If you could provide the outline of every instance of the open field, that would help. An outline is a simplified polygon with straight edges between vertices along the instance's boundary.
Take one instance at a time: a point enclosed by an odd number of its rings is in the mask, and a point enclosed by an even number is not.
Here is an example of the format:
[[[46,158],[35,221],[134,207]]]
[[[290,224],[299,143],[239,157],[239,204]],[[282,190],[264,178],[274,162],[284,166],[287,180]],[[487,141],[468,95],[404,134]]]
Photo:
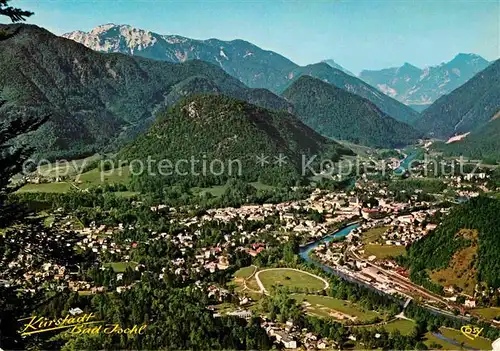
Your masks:
[[[410,320],[399,319],[401,320],[396,320],[392,322],[390,322],[383,326],[388,332],[393,332],[397,330],[403,335],[408,335],[412,333],[416,326],[416,323]]]
[[[126,166],[112,170],[101,172],[99,166],[84,173],[79,174],[85,167],[94,164],[101,159],[101,155],[95,155],[87,158],[61,163],[57,163],[45,164],[39,167],[33,175],[37,174],[46,179],[54,179],[59,176],[63,176],[64,181],[60,182],[43,183],[39,184],[32,183],[28,183],[18,190],[18,193],[31,192],[58,193],[63,193],[68,191],[72,188],[77,189],[77,188],[84,189],[97,185],[109,183],[125,183],[129,180],[130,174],[129,166]]]
[[[20,188],[17,192],[18,193],[40,192],[43,193],[64,193],[69,191],[72,187],[71,183],[65,182],[55,182],[53,183],[30,184],[27,184]]]
[[[477,250],[477,246],[472,246],[463,249],[455,253],[447,268],[435,271],[429,273],[429,277],[434,281],[443,286],[455,285],[463,290],[466,294],[473,295],[474,293],[474,288],[477,282],[476,274],[477,270],[475,267],[469,268],[470,264],[476,255]]]
[[[500,317],[500,307],[492,307],[488,308],[480,308],[472,310],[472,312],[477,314],[487,319],[493,319],[497,317]]]
[[[66,162],[56,162],[49,164],[43,164],[37,169],[37,173],[44,177],[55,177],[63,175],[68,176],[75,176],[85,167],[90,165],[95,162],[101,160],[102,156],[96,153],[95,155],[85,158],[73,160]]]
[[[108,263],[104,264],[104,266],[108,266],[112,268],[115,273],[122,273],[126,271],[129,266],[132,270],[133,269],[137,266],[137,263],[135,262],[110,262],[112,263]]]
[[[247,267],[243,267],[233,274],[233,280],[228,285],[233,287],[235,292],[249,297],[254,301],[260,300],[264,295],[258,290],[260,290],[254,275],[252,278],[248,279],[258,268],[253,266],[249,266]]]
[[[424,343],[429,349],[433,349],[432,345],[435,344],[440,345],[442,350],[456,350],[459,348],[453,344],[450,343],[435,336],[430,332],[427,332],[424,336]]]
[[[252,266],[247,266],[249,267],[244,267],[235,272],[233,276],[235,277],[242,278],[246,279],[251,276],[256,269],[256,267]]]
[[[384,227],[378,227],[369,229],[369,230],[362,234],[362,239],[363,243],[368,244],[378,242],[383,234],[390,228],[386,226],[382,226]]]
[[[406,250],[404,246],[384,245],[369,244],[364,246],[365,256],[375,256],[379,259],[384,259],[388,257],[393,257],[405,254]]]
[[[293,294],[293,298],[304,305],[308,313],[322,317],[348,321],[364,322],[372,320],[381,315],[374,311],[365,311],[359,306],[348,301],[338,299],[330,297],[317,295],[305,294]]]
[[[136,196],[140,194],[139,192],[129,191],[120,191],[118,192],[114,192],[113,194],[117,197],[128,198]]]
[[[107,183],[124,183],[128,181],[130,175],[130,171],[128,165],[123,167],[108,171],[101,171],[100,169],[96,168],[82,174],[78,177],[75,178],[75,180],[79,185],[79,187],[84,188],[94,185],[101,185]]]
[[[223,186],[214,186],[206,188],[202,188],[194,187],[196,188],[191,188],[191,190],[194,194],[203,195],[206,193],[208,193],[215,197],[220,197],[226,191],[227,187],[226,185],[221,185]]]
[[[265,289],[269,291],[272,286],[276,286],[285,287],[293,289],[318,291],[325,288],[325,282],[318,278],[305,272],[287,269],[282,269],[279,268],[275,269],[264,270],[258,273],[258,279],[260,279]]]
[[[254,291],[259,292],[260,289],[256,279],[254,275],[251,279],[247,280],[246,281],[246,285],[248,288],[249,289]]]
[[[17,192],[20,193],[33,192],[56,193],[63,193],[67,192],[71,189],[85,189],[93,186],[97,186],[109,183],[117,183],[124,184],[129,180],[130,174],[129,166],[126,166],[113,170],[101,172],[99,168],[95,168],[79,175],[76,173],[76,169],[70,164],[63,169],[59,169],[59,172],[63,172],[68,168],[72,168],[68,171],[69,177],[68,181],[34,184],[36,183],[29,183],[20,188]],[[51,172],[47,169],[52,166],[44,166],[47,168],[46,174],[58,173],[50,168]],[[83,160],[75,161],[81,165],[76,167],[81,167]],[[60,166],[51,165],[55,168]],[[125,197],[130,192],[126,192]],[[43,171],[42,167],[39,168]]]
[[[440,330],[441,334],[446,337],[452,339],[461,344],[463,343],[467,347],[476,349],[481,350],[490,350],[491,348],[492,341],[488,339],[484,338],[480,336],[473,340],[469,339],[458,330],[453,329],[444,327],[441,327]]]

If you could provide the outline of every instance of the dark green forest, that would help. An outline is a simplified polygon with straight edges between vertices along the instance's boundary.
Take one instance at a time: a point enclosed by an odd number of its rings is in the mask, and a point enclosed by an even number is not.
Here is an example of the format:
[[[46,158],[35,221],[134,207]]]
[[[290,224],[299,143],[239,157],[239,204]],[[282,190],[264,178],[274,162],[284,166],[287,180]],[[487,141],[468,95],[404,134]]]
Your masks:
[[[9,101],[1,110],[6,119],[12,119],[27,114],[51,114],[51,118],[39,131],[25,139],[45,157],[53,159],[60,157],[74,158],[109,149],[123,141],[132,139],[151,124],[156,113],[187,95],[200,92],[221,93],[245,100],[268,108],[290,110],[290,104],[268,91],[260,89],[252,90],[214,65],[195,60],[180,64],[175,64],[119,54],[104,54],[95,52],[76,42],[56,36],[37,26],[16,24],[12,25],[0,25],[0,30],[6,33],[7,39],[0,41],[0,98]]]
[[[299,78],[303,76],[309,76],[332,85],[343,90],[357,95],[368,100],[377,106],[385,114],[400,122],[411,124],[420,118],[420,114],[411,108],[379,91],[375,88],[356,77],[352,76],[332,67],[324,62],[312,64],[306,66],[298,67],[288,74],[292,77],[285,86],[282,87],[280,91],[284,91]]]
[[[415,125],[419,130],[423,131],[430,136],[440,138],[447,138],[457,134],[473,131],[485,125],[500,109],[500,60],[497,60],[481,72],[477,74],[466,83],[453,91],[449,94],[441,97],[437,100],[429,107],[423,111],[422,116]]]
[[[228,178],[239,177],[248,181],[261,181],[268,184],[291,186],[302,180],[302,156],[307,157],[318,154],[318,160],[338,160],[341,155],[353,153],[337,143],[322,137],[288,113],[267,110],[225,96],[199,95],[187,98],[161,116],[149,131],[124,148],[117,157],[122,160],[141,160],[146,161],[149,157],[157,163],[162,160],[169,160],[174,166],[171,174],[164,177],[144,174],[131,182],[143,190],[153,191],[165,184],[174,184],[179,181],[197,186],[205,186],[213,184],[225,184]],[[197,163],[193,169],[186,163],[193,158]],[[281,165],[277,163],[277,159],[281,154],[284,161]],[[181,165],[180,172],[175,172],[175,164]],[[267,157],[262,165],[258,157]],[[214,165],[215,173],[210,171],[210,164]]]
[[[459,235],[460,229],[474,229],[478,231],[477,244],[478,248],[476,261],[472,263],[477,267],[478,280],[485,283],[494,288],[500,287],[500,263],[498,259],[498,254],[500,247],[500,200],[483,197],[471,199],[468,203],[454,208],[449,216],[445,217],[437,229],[427,236],[410,246],[407,257],[403,261],[411,270],[411,278],[420,284],[427,281],[426,269],[439,269],[446,268],[454,254],[459,250],[473,244],[473,239]],[[438,287],[427,286],[433,290],[440,291]]]
[[[464,140],[448,144],[442,143],[437,143],[433,145],[434,149],[442,152],[446,156],[464,156],[464,158],[478,160],[482,160],[488,163],[496,163],[500,161],[500,119],[496,118],[484,126],[472,132]],[[498,112],[500,112],[500,106]]]

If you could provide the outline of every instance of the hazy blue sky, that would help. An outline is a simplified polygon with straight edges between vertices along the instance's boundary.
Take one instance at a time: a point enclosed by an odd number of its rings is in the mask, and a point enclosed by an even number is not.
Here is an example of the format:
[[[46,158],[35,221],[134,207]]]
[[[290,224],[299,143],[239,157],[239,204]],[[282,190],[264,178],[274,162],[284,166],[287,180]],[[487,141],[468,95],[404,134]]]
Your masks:
[[[357,73],[362,69],[376,69],[400,65],[407,61],[417,66],[434,65],[451,59],[459,52],[474,52],[490,60],[500,57],[500,0],[483,1],[477,0],[462,1],[448,0],[416,1],[402,0],[368,0],[292,1],[288,0],[249,1],[238,0],[234,1],[104,0],[13,0],[10,4],[32,10],[36,14],[28,22],[42,26],[57,34],[79,29],[87,31],[98,25],[107,23],[126,24],[164,34],[177,34],[198,39],[217,38],[227,40],[238,38],[249,41],[263,48],[275,51],[302,65],[317,62],[326,58],[332,58],[344,67]]]

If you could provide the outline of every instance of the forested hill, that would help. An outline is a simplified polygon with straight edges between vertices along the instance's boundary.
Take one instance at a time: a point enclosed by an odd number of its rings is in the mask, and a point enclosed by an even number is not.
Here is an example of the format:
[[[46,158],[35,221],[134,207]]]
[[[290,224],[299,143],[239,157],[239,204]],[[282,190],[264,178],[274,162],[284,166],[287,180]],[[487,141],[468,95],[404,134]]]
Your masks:
[[[169,182],[190,182],[190,185],[224,184],[227,178],[240,177],[249,181],[261,180],[267,183],[292,185],[301,178],[301,169],[302,155],[318,155],[318,159],[328,159],[337,160],[340,155],[351,153],[338,144],[319,135],[301,122],[294,116],[285,112],[267,110],[245,102],[221,95],[209,95],[203,94],[187,98],[159,117],[149,131],[140,136],[120,152],[119,158],[123,160],[145,160],[149,157],[154,160],[167,160],[174,165],[192,158],[199,161],[195,167],[195,172],[203,174],[203,159],[207,163],[207,176],[189,177],[195,173],[191,171],[186,175],[174,174],[167,177],[140,177],[139,182],[146,182],[141,187],[149,186],[153,188]],[[214,162],[218,174],[221,167],[219,160],[224,164],[225,174],[215,175],[209,171],[208,165]],[[241,165],[241,174],[236,173],[238,161]],[[232,174],[228,173],[230,163],[234,165]],[[278,160],[281,154],[282,165]]]
[[[296,113],[303,122],[321,134],[331,138],[347,140],[359,144],[375,147],[398,147],[415,142],[419,136],[418,132],[408,125],[393,119],[382,112],[371,102],[365,99],[317,79],[307,76],[302,76],[281,95],[294,105]]]
[[[482,127],[472,132],[462,140],[448,144],[442,143],[438,143],[434,144],[433,148],[444,153],[447,156],[464,156],[464,157],[476,160],[483,160],[489,163],[500,162],[500,110],[492,120]]]
[[[309,76],[313,77],[349,92],[360,96],[367,99],[379,108],[383,112],[396,120],[406,123],[413,124],[420,118],[420,114],[411,108],[392,98],[379,91],[375,88],[364,82],[360,79],[352,76],[332,67],[325,62],[319,63],[297,68],[288,74],[290,80],[287,85],[283,87],[283,91],[286,88],[301,76]]]
[[[97,27],[87,33],[80,31],[64,34],[64,37],[74,40],[98,51],[124,53],[171,62],[186,62],[193,59],[199,59],[217,65],[252,88],[266,88],[278,94],[282,92],[294,81],[303,75],[309,75],[326,81],[338,87],[366,98],[375,104],[385,113],[398,120],[411,123],[419,118],[419,114],[409,107],[386,95],[359,79],[350,74],[330,60],[324,62],[301,67],[278,53],[264,50],[253,44],[242,40],[222,41],[217,39],[197,40],[175,35],[163,35],[125,25],[106,24]]]
[[[135,135],[144,130],[153,119],[155,111],[167,103],[171,104],[192,93],[206,92],[227,94],[269,108],[292,110],[286,101],[266,90],[252,90],[216,66],[200,61],[191,61],[180,64],[175,64],[119,54],[104,54],[95,52],[80,44],[54,35],[44,29],[31,25],[0,25],[2,36],[0,43],[0,97],[10,102],[2,108],[8,110],[6,115],[13,115],[21,111],[30,111],[36,114],[51,114],[50,120],[27,140],[46,156],[74,156],[101,148],[117,140]]]
[[[449,94],[441,97],[422,113],[422,117],[416,125],[421,130],[432,136],[440,138],[447,138],[456,134],[461,134],[475,130],[487,124],[490,119],[500,110],[500,60],[497,60],[485,69],[477,74],[466,83]]]
[[[433,272],[446,270],[447,280],[457,283],[464,282],[465,276],[469,275],[468,281],[462,288],[474,290],[475,282],[483,282],[494,288],[500,287],[500,233],[500,200],[483,197],[471,199],[468,203],[454,208],[450,215],[446,217],[436,230],[411,246],[408,251],[408,264],[411,269],[411,278],[419,283],[428,284],[428,275]],[[434,281],[434,285],[442,282]]]

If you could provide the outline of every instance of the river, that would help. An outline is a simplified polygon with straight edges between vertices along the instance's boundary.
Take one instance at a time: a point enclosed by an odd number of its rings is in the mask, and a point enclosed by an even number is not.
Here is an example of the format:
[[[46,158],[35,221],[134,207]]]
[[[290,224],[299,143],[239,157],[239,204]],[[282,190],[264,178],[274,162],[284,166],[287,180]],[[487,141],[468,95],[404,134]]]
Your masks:
[[[305,245],[300,248],[299,254],[306,262],[320,265],[324,269],[329,267],[325,265],[319,263],[313,260],[309,257],[309,253],[315,248],[319,246],[320,244],[325,243],[331,242],[333,239],[342,238],[346,236],[353,230],[359,227],[359,223],[354,223],[343,228],[337,231],[318,240],[311,243]]]
[[[399,166],[394,172],[395,174],[400,175],[404,173],[409,170],[409,168],[413,160],[417,157],[418,153],[418,149],[413,149],[407,155],[401,162]]]
[[[380,294],[388,296],[395,300],[402,306],[404,305],[405,301],[399,298],[393,296],[372,286],[365,282],[343,273],[316,260],[312,259],[309,255],[312,250],[321,244],[330,242],[334,239],[338,238],[342,238],[348,235],[353,230],[359,227],[360,223],[353,223],[322,238],[300,247],[299,254],[306,262],[321,268],[326,272],[337,276],[343,279],[368,288]],[[434,314],[441,315],[450,318],[466,321],[470,320],[470,317],[460,316],[455,316],[448,312],[441,311],[437,309],[424,306],[425,305],[419,305]]]
[[[299,253],[300,257],[304,259],[308,263],[312,264],[322,269],[328,273],[333,274],[343,279],[366,287],[370,289],[378,292],[382,294],[386,294],[378,290],[373,287],[365,282],[364,282],[337,270],[318,261],[313,259],[309,256],[310,252],[321,244],[330,242],[335,239],[342,238],[348,235],[352,231],[361,225],[358,223],[352,223],[343,228],[338,230],[333,233],[315,241],[300,247]]]

